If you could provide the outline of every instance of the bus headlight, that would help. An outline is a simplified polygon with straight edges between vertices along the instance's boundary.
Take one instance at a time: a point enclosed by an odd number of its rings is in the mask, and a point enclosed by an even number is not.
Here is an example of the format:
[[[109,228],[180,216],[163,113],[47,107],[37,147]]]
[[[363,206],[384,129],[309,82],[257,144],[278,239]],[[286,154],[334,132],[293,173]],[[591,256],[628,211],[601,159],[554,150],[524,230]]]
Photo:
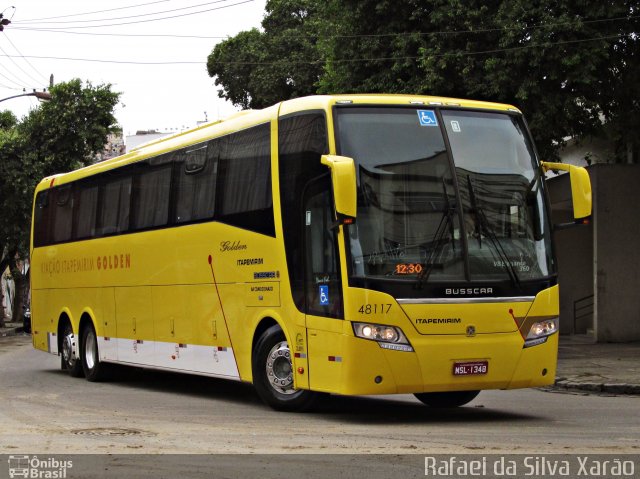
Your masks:
[[[548,337],[558,331],[558,318],[555,317],[536,322],[532,325],[526,338],[524,346],[525,348],[545,343]]]
[[[353,322],[353,327],[355,336],[361,338],[376,341],[381,348],[401,351],[412,352],[413,349],[408,340],[400,328],[392,326],[368,323]]]

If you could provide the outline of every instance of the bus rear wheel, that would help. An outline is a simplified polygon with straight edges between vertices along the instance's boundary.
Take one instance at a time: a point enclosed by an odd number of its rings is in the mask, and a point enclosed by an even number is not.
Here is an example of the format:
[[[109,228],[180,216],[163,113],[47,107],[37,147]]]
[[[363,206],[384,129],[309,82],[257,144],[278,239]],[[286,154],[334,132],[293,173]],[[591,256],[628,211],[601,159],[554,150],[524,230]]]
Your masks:
[[[268,405],[277,410],[286,411],[302,411],[310,409],[317,399],[318,394],[312,391],[295,389],[293,385],[293,376],[294,372],[291,357],[291,353],[285,335],[278,325],[274,325],[267,329],[260,337],[254,347],[252,365],[254,387],[262,400]]]
[[[478,396],[481,391],[452,391],[450,392],[417,393],[413,395],[419,400],[428,406],[435,408],[452,408],[462,406],[468,403]]]
[[[97,338],[93,325],[90,324],[82,330],[81,355],[80,355],[85,378],[91,382],[97,382],[105,379],[107,372],[107,365],[100,363]]]
[[[77,349],[78,338],[74,334],[70,323],[67,320],[63,328],[61,350],[61,369],[67,371],[71,377],[83,377],[83,370],[82,365],[77,356],[78,348]]]

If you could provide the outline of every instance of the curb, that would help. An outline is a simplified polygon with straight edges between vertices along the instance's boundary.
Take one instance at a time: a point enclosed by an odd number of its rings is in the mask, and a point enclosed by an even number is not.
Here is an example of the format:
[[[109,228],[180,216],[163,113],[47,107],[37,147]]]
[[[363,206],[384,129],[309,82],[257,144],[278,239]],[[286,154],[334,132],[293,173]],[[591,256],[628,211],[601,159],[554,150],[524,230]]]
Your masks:
[[[600,383],[575,381],[567,378],[557,378],[553,387],[558,389],[583,391],[595,393],[621,394],[628,395],[640,395],[640,385],[636,384],[618,383]]]

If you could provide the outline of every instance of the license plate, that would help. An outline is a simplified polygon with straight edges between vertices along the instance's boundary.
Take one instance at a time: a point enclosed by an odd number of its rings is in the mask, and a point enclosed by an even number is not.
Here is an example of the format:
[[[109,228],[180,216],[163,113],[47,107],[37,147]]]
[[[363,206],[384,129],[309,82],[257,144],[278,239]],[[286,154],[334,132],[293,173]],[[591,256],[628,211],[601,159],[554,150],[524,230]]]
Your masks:
[[[458,362],[454,363],[453,368],[453,376],[483,375],[488,373],[488,361],[475,361],[473,362]]]

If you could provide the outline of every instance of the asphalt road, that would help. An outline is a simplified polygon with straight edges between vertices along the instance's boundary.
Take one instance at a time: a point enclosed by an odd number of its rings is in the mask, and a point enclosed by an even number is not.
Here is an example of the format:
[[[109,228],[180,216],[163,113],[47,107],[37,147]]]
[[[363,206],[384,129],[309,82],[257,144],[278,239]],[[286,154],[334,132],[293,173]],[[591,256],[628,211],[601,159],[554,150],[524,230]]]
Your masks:
[[[640,397],[613,397],[546,392],[541,390],[485,391],[468,406],[451,410],[431,410],[409,395],[376,397],[328,397],[315,412],[300,414],[274,412],[260,402],[250,385],[214,379],[124,368],[118,379],[107,383],[93,383],[70,377],[59,369],[59,358],[31,349],[30,338],[24,336],[0,339],[0,454],[141,453],[300,453],[469,454],[628,453],[640,455]]]

